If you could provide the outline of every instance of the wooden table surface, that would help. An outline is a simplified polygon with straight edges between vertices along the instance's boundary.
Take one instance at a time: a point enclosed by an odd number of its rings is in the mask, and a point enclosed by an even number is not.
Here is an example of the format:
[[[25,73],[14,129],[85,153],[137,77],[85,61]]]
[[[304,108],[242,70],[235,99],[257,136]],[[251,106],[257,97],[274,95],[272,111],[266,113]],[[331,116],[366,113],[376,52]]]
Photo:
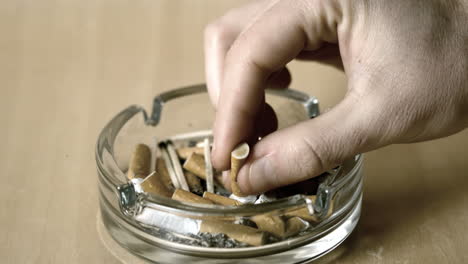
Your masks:
[[[136,263],[141,261],[104,241],[97,219],[98,213],[97,180],[94,157],[95,141],[104,124],[119,111],[130,104],[139,104],[149,107],[153,96],[161,91],[204,81],[202,38],[204,25],[233,6],[240,5],[240,1],[200,0],[2,0],[0,5],[0,137],[2,141],[0,149],[0,255],[2,263]],[[421,144],[391,146],[366,155],[365,193],[360,224],[347,241],[318,263],[468,263],[468,258],[468,130],[451,137]],[[316,64],[292,62],[290,67],[294,78],[292,86],[318,96],[324,108],[331,107],[343,97],[346,84],[345,76],[334,69]]]

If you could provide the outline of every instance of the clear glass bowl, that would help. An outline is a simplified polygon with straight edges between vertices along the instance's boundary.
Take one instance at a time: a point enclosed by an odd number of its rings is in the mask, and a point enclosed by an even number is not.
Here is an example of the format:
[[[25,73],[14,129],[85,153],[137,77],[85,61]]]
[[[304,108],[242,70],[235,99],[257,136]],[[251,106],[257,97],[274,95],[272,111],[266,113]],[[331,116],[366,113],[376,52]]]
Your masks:
[[[98,138],[96,149],[96,156],[101,213],[104,224],[112,237],[121,245],[134,254],[157,263],[181,263],[186,260],[192,263],[232,263],[237,261],[244,263],[300,263],[318,258],[337,247],[354,229],[359,219],[362,196],[362,155],[358,155],[353,159],[349,160],[318,181],[314,196],[299,194],[260,204],[248,204],[240,206],[210,206],[184,203],[148,193],[138,193],[125,175],[134,146],[139,143],[154,144],[155,138],[160,139],[172,138],[176,144],[183,145],[198,138],[209,136],[214,114],[209,103],[205,85],[195,85],[169,91],[155,97],[150,115],[140,106],[131,106],[117,114],[104,128]],[[276,220],[280,221],[280,229],[284,231],[294,216],[301,227],[278,235],[275,231],[249,234],[255,242],[249,245],[241,243],[231,248],[203,244],[203,227],[225,223],[230,228],[234,227],[233,232],[242,233],[239,223],[255,223],[259,219]],[[308,118],[315,118],[319,113],[318,102],[316,98],[294,90],[267,90],[267,100],[277,112],[280,128],[284,127]],[[180,134],[189,132],[200,132],[189,137]]]

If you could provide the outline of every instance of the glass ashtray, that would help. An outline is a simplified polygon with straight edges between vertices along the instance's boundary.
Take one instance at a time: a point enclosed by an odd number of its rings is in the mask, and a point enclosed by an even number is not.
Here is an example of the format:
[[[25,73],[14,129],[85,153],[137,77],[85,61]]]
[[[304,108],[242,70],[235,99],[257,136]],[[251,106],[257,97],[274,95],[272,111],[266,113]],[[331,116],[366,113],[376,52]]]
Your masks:
[[[202,198],[209,185],[213,194],[238,201],[234,204],[189,202],[173,199],[176,191],[181,193],[179,183],[168,186],[169,194],[164,195],[146,190],[128,176],[136,146],[143,144],[148,147],[151,171],[157,171],[158,159],[171,163],[161,150],[169,142],[176,151],[184,148],[199,147],[212,141],[211,127],[214,113],[209,101],[205,85],[200,84],[172,90],[155,96],[150,114],[141,106],[131,106],[118,113],[104,128],[98,138],[96,149],[96,157],[101,214],[104,225],[113,239],[130,252],[147,260],[157,263],[180,263],[187,261],[194,263],[301,263],[315,259],[333,250],[353,231],[359,219],[362,199],[362,155],[358,155],[333,169],[309,180],[256,196],[234,197],[215,180],[199,179],[202,189],[197,191],[185,188]],[[293,89],[267,91],[266,100],[277,113],[279,129],[319,115],[318,99]],[[154,177],[152,173],[144,178]],[[180,157],[181,165],[185,159]]]

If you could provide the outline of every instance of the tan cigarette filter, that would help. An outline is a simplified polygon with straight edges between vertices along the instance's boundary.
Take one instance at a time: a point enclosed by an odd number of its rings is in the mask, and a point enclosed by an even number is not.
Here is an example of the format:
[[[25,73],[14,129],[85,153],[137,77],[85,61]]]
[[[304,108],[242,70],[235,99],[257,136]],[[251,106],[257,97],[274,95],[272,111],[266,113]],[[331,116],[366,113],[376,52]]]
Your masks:
[[[203,191],[203,188],[200,181],[199,177],[198,177],[192,173],[186,170],[185,169],[184,173],[186,180],[189,186],[191,192],[199,193],[200,195]]]
[[[204,149],[201,147],[181,147],[183,148],[179,148],[176,150],[179,157],[180,158],[185,160],[188,159],[191,154],[194,153],[202,155],[204,154]]]
[[[127,175],[128,179],[141,178],[146,178],[150,174],[151,158],[151,150],[147,145],[143,144],[138,144],[135,148],[130,161],[129,169]],[[154,194],[170,198],[173,193],[166,187],[162,181],[161,174],[157,173],[149,178],[141,184],[143,191]]]
[[[193,203],[202,204],[207,204],[214,205],[215,203],[210,200],[204,198],[190,192],[180,189],[176,189],[172,196],[172,199],[183,202]]]
[[[301,218],[302,219],[307,221],[318,222],[319,220],[316,215],[310,215],[309,211],[306,206],[298,209],[287,212],[284,215],[287,217],[294,217],[296,216]],[[332,199],[328,213],[327,212],[327,217],[331,215],[333,213],[334,201],[333,199]],[[307,197],[312,200],[313,203],[315,203],[316,196],[312,195]]]
[[[170,177],[165,161],[161,158],[159,156],[156,160],[156,171],[158,174],[160,178],[163,185],[172,193],[175,189],[175,188]]]
[[[150,174],[151,158],[151,150],[147,145],[143,144],[138,144],[135,148],[133,152],[131,157],[128,171],[127,176],[130,180],[136,178],[144,178]]]
[[[203,155],[195,153],[191,153],[190,155],[183,165],[183,168],[191,172],[197,176],[205,180],[206,180],[206,171],[204,157]]]
[[[251,218],[252,221],[256,223],[258,229],[269,232],[279,237],[284,237],[286,233],[286,225],[282,218],[280,216],[262,215],[256,215]]]
[[[200,232],[206,232],[215,234],[218,233],[223,233],[232,238],[238,241],[254,246],[259,246],[264,245],[266,241],[267,235],[266,233],[258,229],[247,226],[235,224],[223,221],[209,220],[203,220],[200,227]]]
[[[293,217],[289,219],[288,219],[286,223],[286,231],[284,236],[287,237],[298,234],[300,232],[304,230],[308,227],[308,223],[303,220],[299,217]]]
[[[223,196],[208,192],[204,192],[203,194],[203,198],[208,199],[215,203],[215,204],[229,206],[238,206],[242,204],[239,201]]]
[[[249,154],[250,150],[249,146],[247,143],[243,143],[239,145],[231,152],[231,169],[230,173],[231,185],[231,189],[234,195],[241,197],[245,197],[246,195],[241,192],[237,182],[237,176],[240,169],[244,164]]]
[[[147,193],[151,193],[169,198],[171,198],[171,197],[173,193],[172,191],[168,190],[162,182],[159,174],[156,173],[156,174],[150,177],[144,182],[141,185],[142,189]]]

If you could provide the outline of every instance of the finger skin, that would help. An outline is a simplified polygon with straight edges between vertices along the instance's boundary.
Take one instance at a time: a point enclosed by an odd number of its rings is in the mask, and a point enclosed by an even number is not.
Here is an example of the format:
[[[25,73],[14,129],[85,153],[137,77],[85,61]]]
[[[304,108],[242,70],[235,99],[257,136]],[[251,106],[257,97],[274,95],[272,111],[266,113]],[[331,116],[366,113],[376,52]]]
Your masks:
[[[244,6],[231,10],[221,18],[211,23],[205,28],[204,37],[205,67],[205,74],[207,86],[212,104],[216,107],[218,102],[219,94],[221,89],[225,58],[226,55],[231,46],[238,36],[250,22],[250,19],[268,8],[268,3],[271,1],[262,0],[260,1],[253,1]]]
[[[238,180],[241,190],[247,194],[260,193],[282,186],[299,182],[318,175],[324,171],[333,168],[354,155],[377,147],[380,143],[377,133],[373,134],[367,128],[366,119],[362,118],[361,109],[355,106],[356,101],[352,97],[348,97],[332,110],[316,118],[276,132],[269,135],[256,144],[250,157],[238,174]]]
[[[330,35],[337,34],[329,30],[320,30],[320,24],[328,28],[330,19],[325,12],[321,14],[318,8],[316,19],[317,27],[309,30],[305,30],[301,20],[296,19],[302,15],[304,7],[299,4],[292,4],[291,2],[279,1],[260,17],[246,30],[238,37],[227,54],[224,71],[223,83],[214,128],[214,137],[216,148],[213,152],[213,164],[218,169],[224,170],[229,168],[230,153],[235,146],[241,142],[246,141],[254,134],[255,122],[258,114],[262,109],[266,81],[272,73],[282,68],[299,54],[306,47],[311,48],[319,48],[323,42],[322,38],[331,39]],[[317,35],[309,36],[311,31]],[[270,32],[280,32],[277,34],[270,34]],[[283,12],[286,7],[289,12]]]
[[[354,155],[394,143],[409,143],[444,137],[465,129],[468,125],[468,53],[467,45],[468,27],[468,2],[464,0],[391,1],[275,0],[265,11],[251,20],[233,42],[224,59],[214,133],[213,163],[218,169],[229,170],[230,151],[239,143],[245,141],[251,142],[264,125],[261,121],[265,111],[264,90],[277,72],[284,68],[289,61],[295,58],[317,60],[337,66],[336,58],[340,58],[348,80],[348,92],[342,102],[319,117],[276,132],[267,129],[267,136],[251,147],[251,155],[237,177],[243,193],[257,193],[312,177]],[[339,52],[326,49],[331,44],[338,44]]]

